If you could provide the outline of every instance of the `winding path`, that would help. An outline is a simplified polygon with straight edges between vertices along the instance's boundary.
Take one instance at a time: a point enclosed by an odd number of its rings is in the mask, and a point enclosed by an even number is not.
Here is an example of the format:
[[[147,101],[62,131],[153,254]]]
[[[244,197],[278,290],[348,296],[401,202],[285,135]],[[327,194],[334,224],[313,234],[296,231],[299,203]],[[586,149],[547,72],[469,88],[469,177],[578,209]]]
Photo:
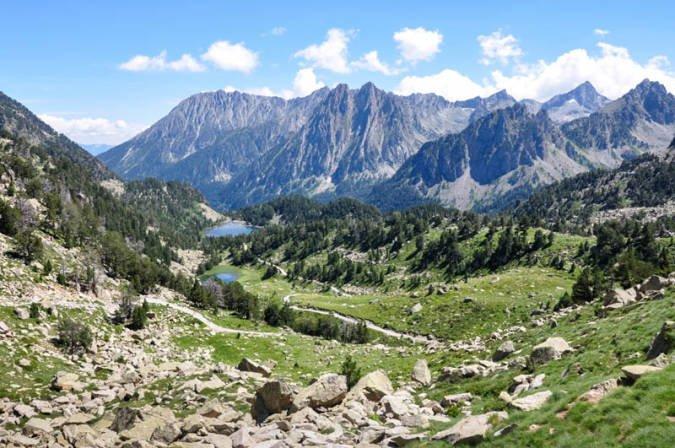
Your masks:
[[[143,298],[150,304],[167,306],[182,313],[190,316],[202,323],[211,331],[215,333],[232,334],[238,334],[261,337],[278,337],[282,335],[282,333],[265,332],[259,331],[235,329],[221,326],[215,323],[199,312],[189,307],[154,296],[147,296]]]
[[[398,332],[397,331],[382,327],[368,320],[362,320],[333,311],[329,311],[310,307],[303,307],[295,305],[291,305],[290,308],[296,311],[313,313],[323,315],[330,316],[350,324],[357,324],[361,322],[365,322],[367,328],[373,331],[392,337],[399,339],[407,339],[414,343],[425,344],[431,341],[428,337]],[[290,299],[293,294],[290,294],[283,297],[282,302],[290,304]]]

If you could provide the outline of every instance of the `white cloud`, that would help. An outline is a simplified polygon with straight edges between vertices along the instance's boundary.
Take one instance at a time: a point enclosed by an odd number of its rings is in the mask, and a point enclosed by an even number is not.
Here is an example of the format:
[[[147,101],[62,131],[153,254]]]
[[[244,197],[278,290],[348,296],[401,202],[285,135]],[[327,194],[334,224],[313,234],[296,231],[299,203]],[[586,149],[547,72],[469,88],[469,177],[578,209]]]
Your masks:
[[[484,96],[494,92],[494,88],[482,86],[478,84],[469,78],[454,70],[450,69],[446,69],[436,74],[428,76],[407,76],[402,79],[395,91],[397,94],[406,95],[414,93],[435,93],[444,97],[450,101],[461,100],[478,96]]]
[[[291,89],[284,89],[280,91],[276,91],[268,87],[258,87],[238,89],[232,86],[225,86],[222,90],[226,92],[230,92],[239,91],[251,94],[265,96],[274,96],[289,99],[297,97],[304,97],[321,88],[326,87],[322,81],[318,80],[312,68],[302,68],[295,75]]]
[[[611,31],[604,29],[600,28],[596,28],[595,30],[594,28],[594,34],[595,34],[602,37],[606,36],[611,33],[609,32]]]
[[[295,58],[303,58],[313,66],[311,67],[326,69],[338,73],[349,73],[350,70],[348,60],[348,44],[353,34],[353,31],[346,31],[338,28],[334,28],[327,31],[326,40],[319,44],[313,44],[306,48],[295,53]]]
[[[125,62],[119,65],[119,69],[136,72],[141,71],[177,71],[200,72],[205,70],[205,67],[189,54],[183,54],[179,59],[171,61],[167,60],[167,51],[162,51],[159,55],[155,56],[137,55]]]
[[[258,66],[259,62],[258,54],[247,48],[243,42],[233,44],[227,41],[217,41],[210,46],[206,53],[201,55],[202,59],[210,62],[220,69],[230,71],[237,71],[245,73],[250,73]]]
[[[632,59],[628,49],[601,42],[597,45],[601,51],[599,56],[590,55],[585,49],[575,49],[561,55],[552,62],[540,61],[532,66],[519,66],[519,72],[511,76],[506,75],[498,70],[492,73],[492,84],[499,89],[505,89],[516,98],[530,98],[545,100],[556,94],[572,89],[582,82],[589,81],[596,87],[599,92],[611,98],[616,98],[624,94],[645,78],[663,83],[669,91],[675,92],[675,73],[669,70],[669,61],[664,55],[652,58],[644,65]]]
[[[308,95],[316,90],[324,87],[325,85],[322,81],[318,80],[314,71],[310,68],[299,69],[293,81],[293,90],[294,96],[302,97]]]
[[[433,31],[427,30],[421,27],[416,28],[405,28],[397,32],[393,35],[393,39],[399,44],[397,45],[403,59],[409,62],[414,63],[421,61],[427,61],[432,59],[434,55],[440,51],[440,45],[443,40],[443,36],[437,31]]]
[[[480,62],[485,65],[489,65],[497,60],[504,64],[508,63],[509,60],[516,59],[523,54],[516,38],[512,35],[503,35],[499,29],[489,35],[479,35],[477,39],[482,49],[483,57]]]
[[[278,27],[274,27],[270,32],[270,34],[276,36],[280,36],[285,34],[287,30],[285,27],[279,26]]]
[[[599,92],[610,98],[618,98],[634,87],[644,79],[661,82],[671,92],[675,92],[675,72],[671,71],[669,59],[663,55],[656,55],[643,64],[634,60],[627,49],[602,42],[597,44],[600,54],[592,55],[585,49],[576,49],[566,52],[550,62],[541,60],[532,65],[520,64],[514,67],[513,73],[507,74],[500,70],[493,71],[490,76],[479,83],[452,69],[447,69],[429,76],[406,76],[400,82],[396,90],[399,94],[422,93],[436,93],[450,100],[467,99],[477,95],[485,96],[502,89],[518,99],[530,98],[542,101],[560,93],[568,91],[586,81],[591,82]]]
[[[143,130],[146,126],[131,124],[123,120],[110,120],[106,118],[90,118],[86,117],[78,118],[67,118],[46,114],[42,114],[38,117],[59,132],[64,134],[74,141],[83,144],[108,144],[115,145],[127,140]]]
[[[352,66],[358,69],[374,72],[378,72],[388,76],[394,75],[400,73],[400,70],[391,67],[379,59],[378,51],[370,51],[362,56],[359,60],[352,62]]]

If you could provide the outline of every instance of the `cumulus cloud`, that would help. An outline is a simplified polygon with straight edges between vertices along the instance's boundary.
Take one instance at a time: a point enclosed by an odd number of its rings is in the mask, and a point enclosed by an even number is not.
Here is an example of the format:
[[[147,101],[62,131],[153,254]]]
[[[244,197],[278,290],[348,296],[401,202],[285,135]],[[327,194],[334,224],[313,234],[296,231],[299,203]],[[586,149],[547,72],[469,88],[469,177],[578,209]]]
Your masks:
[[[247,48],[243,42],[237,43],[231,43],[228,41],[218,41],[213,43],[205,53],[201,55],[202,59],[211,63],[220,69],[228,71],[238,71],[244,73],[250,73],[259,65],[259,58],[257,53]]]
[[[300,97],[308,95],[316,90],[324,87],[325,85],[322,81],[318,80],[314,71],[310,68],[299,69],[293,81],[293,96],[298,96]]]
[[[113,145],[118,144],[132,137],[143,130],[145,126],[131,124],[123,120],[112,120],[105,118],[91,118],[87,117],[77,118],[66,118],[48,114],[42,114],[38,117],[47,123],[60,133],[64,134],[74,141],[83,144],[108,144]]]
[[[400,73],[400,70],[396,69],[381,61],[377,51],[370,51],[362,56],[359,60],[352,62],[352,66],[358,69],[374,72],[377,72],[389,76]]]
[[[540,61],[530,66],[521,66],[516,74],[509,76],[498,70],[492,73],[492,83],[499,89],[503,88],[517,98],[531,98],[542,100],[571,89],[583,82],[590,81],[599,92],[611,98],[618,98],[645,78],[663,83],[671,92],[675,92],[675,73],[669,70],[669,60],[664,56],[656,56],[644,64],[635,61],[626,48],[600,42],[598,46],[601,51],[599,55],[594,56],[584,49],[575,49],[561,55],[555,60],[551,62]]]
[[[562,92],[568,91],[586,81],[591,82],[599,92],[610,98],[618,98],[644,79],[661,82],[671,92],[675,92],[675,74],[671,69],[670,62],[666,56],[660,55],[654,56],[644,64],[634,60],[626,48],[616,46],[603,42],[597,44],[600,51],[595,55],[591,54],[585,49],[575,49],[567,52],[550,62],[542,60],[530,65],[524,64],[516,65],[511,74],[495,69],[487,79],[477,82],[451,68],[429,76],[406,76],[400,82],[396,90],[400,94],[421,93],[436,93],[450,100],[467,99],[477,95],[485,96],[502,89],[518,99],[530,98],[542,101]]]
[[[594,34],[595,34],[602,37],[606,36],[611,33],[610,32],[610,31],[605,29],[599,28],[595,28],[594,30]]]
[[[416,28],[405,28],[395,33],[392,38],[397,42],[398,48],[403,59],[414,64],[420,61],[428,61],[432,59],[436,53],[440,52],[440,45],[443,40],[443,36],[437,31],[433,31],[427,30],[421,27]]]
[[[312,68],[301,68],[296,74],[293,81],[292,88],[276,91],[267,86],[238,89],[232,86],[225,86],[222,90],[226,92],[230,92],[239,91],[251,94],[265,96],[274,96],[289,99],[297,97],[304,97],[325,86],[323,82],[318,79]]]
[[[450,101],[461,100],[478,96],[484,96],[494,92],[494,88],[482,86],[472,80],[468,77],[452,69],[446,69],[436,74],[428,76],[407,76],[402,79],[395,91],[397,94],[408,95],[414,93],[435,93],[442,96]]]
[[[119,69],[136,72],[143,71],[176,71],[199,72],[204,71],[205,67],[189,54],[183,54],[179,59],[171,61],[167,60],[167,51],[162,51],[158,56],[137,55],[125,62],[119,65]]]
[[[329,70],[338,73],[349,73],[350,69],[348,61],[348,44],[354,32],[335,28],[328,30],[325,40],[321,43],[311,45],[302,50],[296,52],[294,56],[297,58],[303,58],[314,67]]]
[[[480,62],[485,65],[489,65],[496,61],[506,64],[511,60],[516,59],[523,54],[516,38],[512,35],[503,35],[500,30],[487,35],[479,35],[477,39],[481,47],[483,56]]]

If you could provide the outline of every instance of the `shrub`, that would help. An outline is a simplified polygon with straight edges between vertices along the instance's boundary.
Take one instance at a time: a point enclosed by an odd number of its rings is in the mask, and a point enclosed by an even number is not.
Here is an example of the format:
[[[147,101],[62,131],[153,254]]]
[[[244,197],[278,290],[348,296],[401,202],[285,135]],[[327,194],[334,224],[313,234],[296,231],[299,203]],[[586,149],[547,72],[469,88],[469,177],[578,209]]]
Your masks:
[[[92,345],[93,337],[90,328],[84,323],[75,321],[70,318],[63,318],[58,325],[58,341],[60,346],[68,353],[76,353],[85,351]]]
[[[361,368],[358,367],[355,360],[349,354],[342,364],[340,374],[345,375],[347,379],[347,383],[350,390],[358,381],[361,378],[362,374]]]
[[[16,235],[15,241],[16,247],[16,254],[27,263],[38,260],[42,257],[44,249],[41,239],[32,232],[30,231],[22,231]]]
[[[9,236],[13,236],[16,235],[19,229],[19,223],[21,216],[19,210],[9,205],[7,202],[0,200],[0,232]]]

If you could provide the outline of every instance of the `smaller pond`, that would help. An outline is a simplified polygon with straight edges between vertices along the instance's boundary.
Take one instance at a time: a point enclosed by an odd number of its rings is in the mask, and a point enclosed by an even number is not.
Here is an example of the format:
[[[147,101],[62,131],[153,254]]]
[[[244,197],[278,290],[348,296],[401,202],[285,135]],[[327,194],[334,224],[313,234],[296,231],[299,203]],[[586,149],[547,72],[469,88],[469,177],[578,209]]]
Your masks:
[[[239,275],[235,273],[228,272],[224,272],[215,275],[213,276],[225,283],[231,283],[235,281],[239,278]]]
[[[206,235],[209,237],[217,237],[232,236],[245,235],[251,233],[254,229],[253,227],[241,222],[234,221],[230,221],[215,227],[211,228],[206,231]]]

